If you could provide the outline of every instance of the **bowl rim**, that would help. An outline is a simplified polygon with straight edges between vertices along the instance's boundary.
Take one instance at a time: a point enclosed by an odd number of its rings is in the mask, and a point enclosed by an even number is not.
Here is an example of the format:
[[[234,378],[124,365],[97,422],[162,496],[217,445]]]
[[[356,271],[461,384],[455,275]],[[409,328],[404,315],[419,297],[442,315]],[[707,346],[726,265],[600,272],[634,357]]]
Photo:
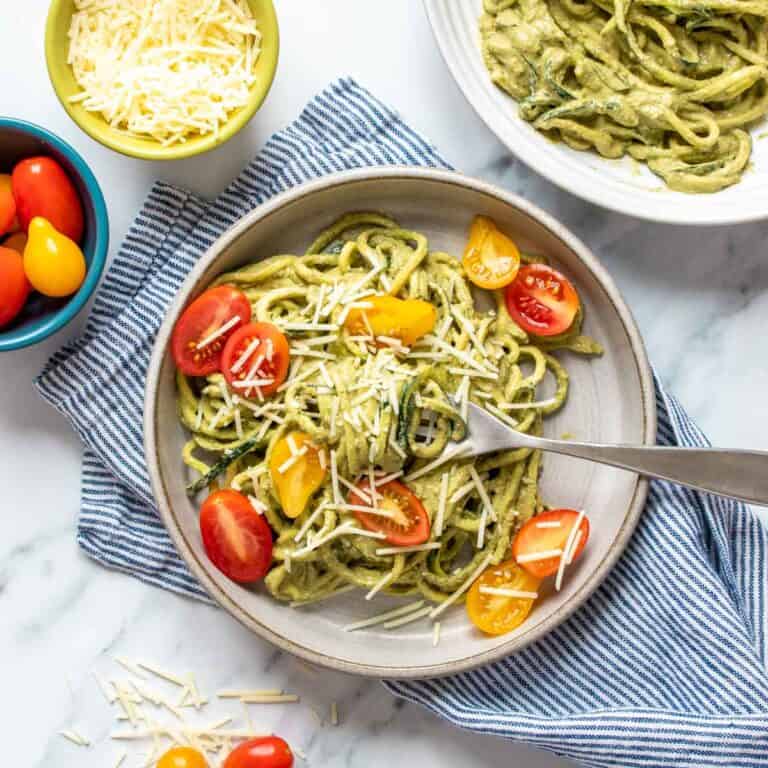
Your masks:
[[[64,0],[51,0],[46,21],[45,36],[45,57],[50,83],[58,100],[71,120],[85,133],[103,146],[125,156],[148,161],[170,161],[190,158],[214,150],[223,145],[240,132],[251,120],[267,98],[275,78],[279,58],[280,46],[279,23],[273,0],[262,0],[271,25],[275,28],[274,51],[267,60],[265,85],[249,103],[234,113],[222,126],[218,134],[204,136],[189,144],[178,144],[164,147],[158,142],[141,149],[124,147],[110,137],[111,128],[104,122],[103,129],[92,128],[82,122],[73,106],[63,94],[60,78],[55,74],[53,63],[61,58],[56,51],[56,16]],[[103,121],[100,115],[93,115]]]
[[[528,631],[492,649],[449,662],[415,666],[379,666],[346,661],[306,647],[274,631],[267,625],[255,620],[221,590],[188,544],[176,521],[160,467],[158,448],[159,439],[158,400],[161,373],[168,362],[167,350],[174,322],[189,299],[197,293],[207,272],[226,249],[248,231],[282,208],[319,192],[355,182],[399,178],[443,183],[492,196],[530,216],[575,253],[595,276],[616,311],[630,342],[640,384],[644,444],[655,443],[657,425],[653,377],[643,341],[633,316],[608,272],[584,244],[551,216],[527,200],[488,183],[455,171],[394,165],[366,168],[334,173],[299,185],[274,197],[243,217],[215,241],[192,269],[170,305],[156,336],[149,366],[145,390],[144,443],[147,467],[154,496],[163,522],[180,555],[210,597],[247,628],[274,645],[314,664],[337,671],[380,679],[392,678],[411,679],[438,677],[471,669],[509,655],[550,632],[579,608],[603,580],[623,552],[643,511],[649,487],[648,480],[638,476],[627,514],[612,545],[600,563],[577,592],[547,619]]]
[[[703,199],[716,200],[719,193],[686,195],[682,198],[659,198],[659,205],[649,205],[639,198],[616,198],[606,193],[597,178],[593,184],[572,172],[564,173],[562,163],[551,151],[541,151],[532,145],[538,137],[523,137],[522,141],[514,141],[497,119],[498,112],[487,94],[482,89],[474,88],[462,72],[458,55],[454,53],[456,49],[448,44],[446,32],[447,22],[441,17],[452,0],[421,0],[436,43],[446,68],[465,99],[485,126],[512,155],[536,173],[569,194],[607,210],[645,221],[691,227],[712,227],[764,221],[768,216],[768,204],[761,210],[731,206],[726,209],[713,203],[705,206],[698,205]],[[510,95],[510,111],[515,121],[524,122],[517,116],[516,107]],[[602,164],[612,161],[592,153]],[[533,134],[538,132],[527,122],[524,126]],[[453,0],[457,6],[468,0]],[[688,205],[680,205],[685,200],[689,200]]]
[[[34,330],[25,332],[23,327],[15,331],[9,331],[15,335],[5,339],[0,338],[0,352],[25,348],[40,342],[63,328],[82,310],[97,286],[106,263],[109,244],[109,222],[106,204],[101,188],[94,174],[82,156],[66,141],[42,126],[23,120],[0,116],[0,130],[6,128],[20,131],[54,147],[62,153],[72,165],[86,187],[94,209],[95,223],[95,240],[92,257],[83,284],[64,306],[51,314],[49,318]]]

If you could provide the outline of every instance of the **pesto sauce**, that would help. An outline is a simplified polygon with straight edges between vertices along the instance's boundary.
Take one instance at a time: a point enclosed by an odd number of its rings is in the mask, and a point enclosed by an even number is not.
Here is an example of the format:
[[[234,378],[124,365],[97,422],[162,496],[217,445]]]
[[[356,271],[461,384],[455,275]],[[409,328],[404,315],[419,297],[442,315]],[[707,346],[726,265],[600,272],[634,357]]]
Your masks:
[[[736,0],[635,0],[485,0],[480,26],[483,59],[494,83],[518,100],[520,116],[541,131],[577,150],[593,150],[607,158],[631,157],[648,165],[672,189],[683,192],[715,192],[738,182],[750,162],[751,142],[748,127],[768,114],[768,2]]]

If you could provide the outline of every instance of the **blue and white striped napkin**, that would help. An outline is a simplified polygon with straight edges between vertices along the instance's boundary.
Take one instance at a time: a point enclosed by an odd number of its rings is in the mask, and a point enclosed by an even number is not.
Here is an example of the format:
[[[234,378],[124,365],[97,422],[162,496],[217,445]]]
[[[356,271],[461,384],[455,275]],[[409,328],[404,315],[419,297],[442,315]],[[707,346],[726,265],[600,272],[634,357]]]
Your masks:
[[[419,703],[460,727],[523,741],[592,766],[768,766],[768,630],[766,576],[768,529],[744,506],[654,482],[646,510],[624,556],[586,605],[557,630],[515,656],[473,672],[433,681],[386,683],[392,692]],[[207,203],[182,190],[156,183],[105,278],[83,336],[54,355],[36,383],[42,396],[70,419],[85,445],[78,539],[85,552],[100,562],[157,585],[200,599],[208,599],[178,556],[154,508],[142,445],[143,390],[153,341],[168,304],[193,264],[225,229],[268,198],[299,183],[334,171],[377,164],[407,164],[447,167],[434,148],[388,108],[349,78],[333,84],[311,101],[295,122],[272,137],[260,154],[215,202]],[[703,445],[706,440],[673,399],[657,388],[660,444]]]

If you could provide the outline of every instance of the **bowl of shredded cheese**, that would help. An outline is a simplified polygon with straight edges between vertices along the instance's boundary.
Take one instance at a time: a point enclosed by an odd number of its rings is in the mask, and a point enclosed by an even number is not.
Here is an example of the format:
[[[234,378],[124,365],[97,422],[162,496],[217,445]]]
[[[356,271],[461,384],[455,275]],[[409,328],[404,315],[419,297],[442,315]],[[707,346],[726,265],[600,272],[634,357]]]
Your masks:
[[[112,0],[108,3],[97,0],[52,0],[46,27],[46,60],[54,90],[68,114],[90,136],[106,146],[125,155],[151,160],[175,160],[206,152],[223,144],[245,126],[265,99],[274,78],[279,50],[279,32],[272,0]]]

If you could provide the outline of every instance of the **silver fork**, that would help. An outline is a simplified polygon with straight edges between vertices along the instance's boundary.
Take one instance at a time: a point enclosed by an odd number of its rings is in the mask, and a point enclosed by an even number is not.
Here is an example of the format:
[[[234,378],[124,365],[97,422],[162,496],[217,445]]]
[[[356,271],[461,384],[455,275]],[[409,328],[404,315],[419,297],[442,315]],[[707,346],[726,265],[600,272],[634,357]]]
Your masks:
[[[496,451],[523,448],[539,449],[625,469],[649,477],[666,480],[695,489],[760,505],[768,505],[768,451],[599,444],[549,439],[530,435],[515,430],[478,405],[469,402],[468,417],[468,437],[450,449],[467,457]]]

